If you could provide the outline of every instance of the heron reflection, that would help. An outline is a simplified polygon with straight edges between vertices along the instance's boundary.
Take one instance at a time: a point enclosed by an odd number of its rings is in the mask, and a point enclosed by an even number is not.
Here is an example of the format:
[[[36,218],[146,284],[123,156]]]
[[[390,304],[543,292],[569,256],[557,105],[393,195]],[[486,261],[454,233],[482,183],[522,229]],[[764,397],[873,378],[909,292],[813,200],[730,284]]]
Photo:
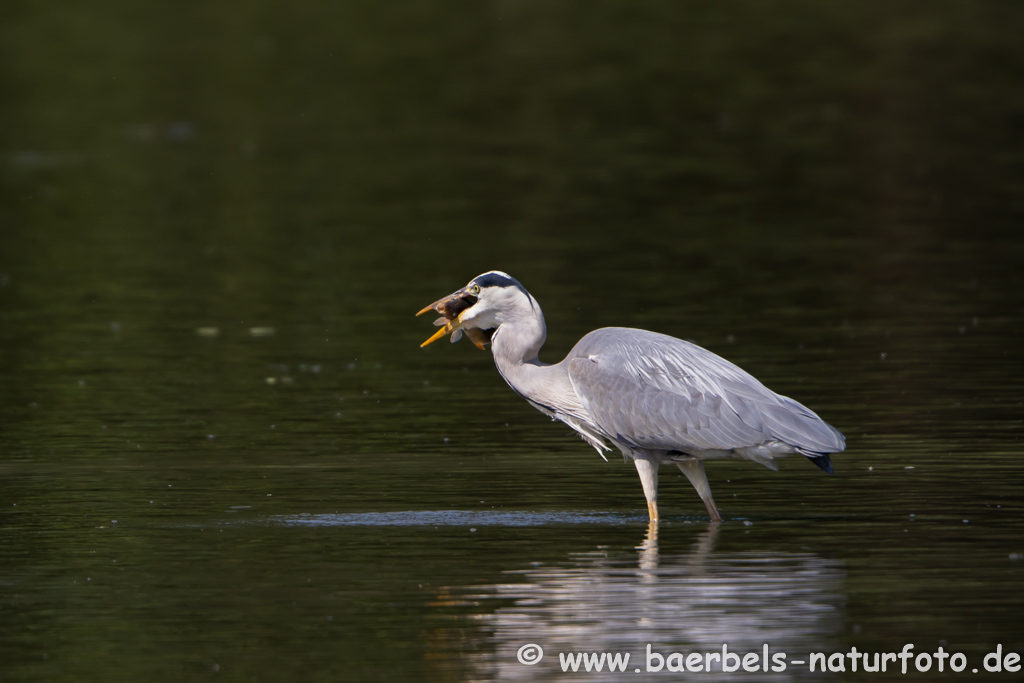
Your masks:
[[[844,572],[839,563],[810,554],[763,551],[715,552],[722,531],[715,524],[696,535],[687,553],[664,554],[659,548],[657,523],[651,525],[642,543],[632,552],[600,548],[571,555],[562,563],[507,570],[504,580],[486,585],[449,588],[445,593],[445,604],[474,608],[458,642],[463,664],[469,663],[469,680],[564,680],[558,653],[630,653],[629,680],[664,679],[665,672],[645,674],[646,647],[663,654],[675,652],[721,652],[724,643],[733,652],[760,652],[767,643],[772,651],[805,652],[820,650],[843,634]],[[539,643],[547,655],[536,666],[523,666],[516,655],[526,643]],[[806,674],[806,668],[793,667],[782,673],[757,674],[757,680],[795,680]],[[715,681],[751,680],[750,672],[733,672],[713,671]],[[622,673],[587,671],[587,681],[617,681]]]

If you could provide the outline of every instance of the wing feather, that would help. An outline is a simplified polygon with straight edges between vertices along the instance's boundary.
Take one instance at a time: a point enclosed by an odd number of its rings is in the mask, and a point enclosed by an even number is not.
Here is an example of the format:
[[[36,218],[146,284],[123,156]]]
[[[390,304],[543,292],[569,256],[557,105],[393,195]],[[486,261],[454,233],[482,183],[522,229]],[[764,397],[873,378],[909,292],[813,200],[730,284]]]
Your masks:
[[[605,328],[586,335],[566,358],[570,380],[581,402],[596,424],[612,438],[628,446],[660,450],[729,450],[780,441],[798,450],[815,453],[838,452],[845,448],[842,435],[801,404],[771,391],[746,372],[721,357],[688,342],[651,332],[622,328]]]

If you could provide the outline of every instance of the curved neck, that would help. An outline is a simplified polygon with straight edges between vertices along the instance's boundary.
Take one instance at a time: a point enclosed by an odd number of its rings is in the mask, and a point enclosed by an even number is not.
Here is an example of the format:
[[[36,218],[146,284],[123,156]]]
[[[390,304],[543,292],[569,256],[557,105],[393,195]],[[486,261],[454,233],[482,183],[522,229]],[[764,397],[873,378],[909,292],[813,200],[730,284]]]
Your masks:
[[[528,315],[518,316],[512,320],[503,322],[495,332],[491,340],[492,352],[496,363],[503,373],[506,368],[512,369],[522,364],[541,365],[538,355],[546,339],[546,328],[542,312],[537,308]]]
[[[497,368],[508,384],[519,394],[546,412],[554,413],[573,409],[576,402],[569,399],[576,397],[567,374],[561,363],[553,365],[542,363],[537,356],[546,338],[546,331],[543,317],[538,310],[528,318],[503,323],[492,337],[492,351]]]

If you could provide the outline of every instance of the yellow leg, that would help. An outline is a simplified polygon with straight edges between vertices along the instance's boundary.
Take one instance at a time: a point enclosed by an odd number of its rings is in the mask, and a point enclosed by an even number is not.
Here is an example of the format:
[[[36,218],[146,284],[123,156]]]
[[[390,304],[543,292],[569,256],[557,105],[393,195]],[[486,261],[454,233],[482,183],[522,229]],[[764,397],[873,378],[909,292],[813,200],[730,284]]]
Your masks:
[[[649,517],[651,521],[657,521],[659,518],[657,508],[658,468],[658,462],[653,459],[648,459],[640,457],[634,457],[634,464],[640,477],[648,506]]]
[[[656,524],[659,520],[659,518],[656,500],[648,500],[647,502],[649,515],[649,519],[652,524]]]
[[[705,504],[712,522],[721,522],[722,518],[713,500],[709,484],[704,469],[703,462],[696,459],[688,460],[677,462],[677,466],[688,479],[694,487]]]

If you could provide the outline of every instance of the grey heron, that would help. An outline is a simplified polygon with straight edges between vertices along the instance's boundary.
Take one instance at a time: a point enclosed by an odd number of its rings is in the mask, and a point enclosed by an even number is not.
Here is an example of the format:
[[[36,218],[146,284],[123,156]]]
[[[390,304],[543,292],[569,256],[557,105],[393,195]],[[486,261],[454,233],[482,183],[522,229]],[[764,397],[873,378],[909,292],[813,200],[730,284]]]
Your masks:
[[[535,298],[515,279],[501,271],[490,271],[471,280],[466,286],[422,309],[417,316],[433,309],[443,316],[434,322],[442,328],[420,346],[425,346],[450,333],[454,343],[465,332],[480,350],[490,343],[496,367],[509,386],[539,411],[570,426],[603,457],[609,442],[620,450],[626,462],[633,461],[641,479],[651,523],[658,521],[657,496],[659,466],[664,463],[675,464],[695,488],[714,522],[722,519],[713,499],[704,468],[706,459],[736,457],[753,461],[775,470],[774,458],[798,452],[827,473],[833,472],[829,454],[845,450],[845,437],[799,402],[774,392],[734,364],[697,345],[670,336],[638,329],[612,327],[599,329],[585,335],[561,362],[548,365],[537,358],[546,338],[545,319]]]

